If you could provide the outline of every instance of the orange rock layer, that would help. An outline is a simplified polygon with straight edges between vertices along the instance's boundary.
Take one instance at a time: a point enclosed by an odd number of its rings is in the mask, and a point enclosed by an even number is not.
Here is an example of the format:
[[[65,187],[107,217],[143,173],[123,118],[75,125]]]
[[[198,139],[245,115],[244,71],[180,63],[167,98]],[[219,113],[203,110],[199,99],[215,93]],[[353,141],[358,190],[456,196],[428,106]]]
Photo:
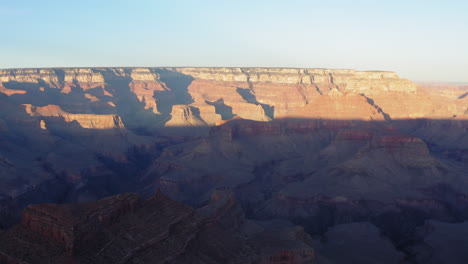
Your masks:
[[[86,128],[106,128],[120,126],[112,124],[115,117],[102,117],[93,109],[111,109],[117,107],[123,95],[128,100],[134,97],[142,110],[151,111],[155,117],[164,121],[159,125],[172,126],[211,126],[221,121],[230,119],[235,116],[245,119],[259,121],[268,121],[278,118],[299,118],[352,120],[375,120],[417,118],[464,119],[468,116],[468,101],[467,91],[462,87],[451,87],[448,91],[440,92],[424,84],[420,86],[407,80],[401,79],[393,72],[313,69],[261,68],[79,68],[75,69],[24,69],[0,71],[0,92],[10,96],[22,97],[37,94],[48,96],[54,89],[75,99],[78,93],[83,93],[83,99],[75,100],[80,109],[87,109],[85,113],[76,112],[75,114],[90,114],[95,116],[69,116],[68,120],[75,120]],[[53,116],[66,115],[56,107],[57,112]],[[90,120],[96,118],[95,123]]]

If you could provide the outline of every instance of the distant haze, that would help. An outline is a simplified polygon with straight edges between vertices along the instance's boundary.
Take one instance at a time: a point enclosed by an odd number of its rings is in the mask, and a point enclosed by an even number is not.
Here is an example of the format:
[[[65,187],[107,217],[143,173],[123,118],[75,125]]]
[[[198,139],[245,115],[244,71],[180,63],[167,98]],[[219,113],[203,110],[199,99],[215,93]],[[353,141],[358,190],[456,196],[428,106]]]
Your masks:
[[[468,82],[468,1],[456,0],[395,0],[391,1],[347,0],[316,1],[312,0],[238,0],[234,1],[206,0],[90,0],[70,1],[48,0],[0,0],[0,21],[2,25],[2,39],[0,43],[0,68],[122,66],[215,66],[331,68],[347,68],[361,70],[384,70],[395,71],[402,77],[417,81]]]

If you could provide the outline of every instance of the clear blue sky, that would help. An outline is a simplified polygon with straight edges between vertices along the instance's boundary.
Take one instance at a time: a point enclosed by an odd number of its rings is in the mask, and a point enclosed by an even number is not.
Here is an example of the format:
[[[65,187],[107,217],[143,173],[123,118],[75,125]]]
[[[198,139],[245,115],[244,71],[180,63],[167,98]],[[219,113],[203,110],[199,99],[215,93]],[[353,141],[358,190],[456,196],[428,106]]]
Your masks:
[[[402,76],[414,80],[468,82],[468,1],[464,0],[308,0],[84,0],[0,0],[1,39],[0,44],[0,68],[26,67],[97,66],[254,66],[277,67],[346,68],[362,70],[395,70]]]

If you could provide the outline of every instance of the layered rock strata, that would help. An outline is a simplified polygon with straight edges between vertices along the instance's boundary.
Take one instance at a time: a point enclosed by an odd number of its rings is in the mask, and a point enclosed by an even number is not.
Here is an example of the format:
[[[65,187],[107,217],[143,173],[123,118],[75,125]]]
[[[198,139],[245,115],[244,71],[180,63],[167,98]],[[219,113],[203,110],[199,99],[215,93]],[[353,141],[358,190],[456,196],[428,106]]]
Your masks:
[[[268,121],[277,117],[328,118],[381,118],[381,114],[388,118],[415,118],[447,117],[453,112],[458,116],[462,115],[464,98],[450,98],[455,105],[440,108],[439,102],[426,96],[426,89],[418,89],[416,84],[400,78],[393,72],[364,72],[351,70],[302,69],[260,68],[80,68],[78,69],[40,69],[6,70],[0,71],[1,91],[8,95],[19,95],[39,91],[46,92],[50,89],[59,89],[63,93],[68,94],[72,91],[83,91],[89,100],[96,102],[102,101],[112,106],[116,104],[115,89],[106,89],[115,85],[115,80],[120,80],[120,85],[127,85],[127,90],[147,109],[158,115],[171,115],[175,120],[166,124],[170,126],[193,122],[188,119],[199,118],[202,124],[213,125],[222,120],[226,120],[236,116],[246,119],[261,121]],[[180,121],[177,112],[178,108],[172,109],[174,105],[182,104],[193,108],[189,116],[182,117],[188,121]],[[345,108],[356,103],[357,109]],[[96,91],[100,91],[100,95],[96,97]]]
[[[70,123],[76,121],[82,128],[91,129],[106,129],[123,128],[124,126],[121,119],[119,115],[106,115],[84,114],[74,114],[68,113],[62,110],[60,106],[54,105],[49,105],[42,107],[35,107],[29,104],[25,106],[25,110],[27,114],[41,118],[41,128],[46,129],[45,125],[46,121],[51,122],[57,122],[64,121]]]
[[[177,214],[156,221],[158,227],[141,222],[158,203],[142,201],[131,211],[117,209],[115,216],[119,221],[100,219],[100,213],[91,212],[81,205],[68,207],[56,206],[28,207],[22,227],[17,229],[23,241],[30,241],[29,231],[35,238],[50,234],[50,248],[62,257],[70,247],[73,254],[88,250],[115,263],[117,258],[131,261],[132,257],[119,256],[124,247],[141,262],[146,262],[137,256],[148,230],[154,230],[177,218],[177,224],[169,228],[178,239],[170,240],[162,230],[147,233],[156,237],[162,235],[173,248],[150,247],[166,258],[184,259],[180,252],[198,247],[196,243],[187,248],[179,243],[194,233],[203,234],[200,239],[218,249],[217,242],[206,238],[222,229],[259,229],[248,218],[263,221],[278,219],[300,225],[310,234],[323,235],[333,226],[353,222],[371,221],[400,248],[411,251],[407,241],[422,242],[414,237],[414,230],[428,219],[456,222],[466,221],[467,198],[464,190],[468,188],[466,175],[468,156],[468,100],[466,86],[435,87],[425,84],[415,84],[390,72],[314,69],[236,68],[67,68],[0,70],[0,228],[14,225],[21,209],[30,203],[92,201],[109,195],[135,190],[148,197],[158,188],[173,198],[197,206],[206,206],[214,189],[218,190],[204,210],[214,217],[185,218]],[[306,240],[289,239],[279,251],[266,249],[259,261],[279,263],[283,260],[309,263],[316,255]],[[140,227],[133,242],[121,231],[135,225]],[[77,231],[84,229],[93,231],[100,228],[107,230],[89,239]],[[197,233],[206,222],[217,222],[216,228],[206,233]],[[8,260],[23,255],[8,247]],[[266,241],[270,236],[250,233],[250,238]],[[48,257],[51,251],[37,243],[37,249]],[[78,219],[77,215],[87,215],[89,220]],[[179,208],[177,204],[167,202],[169,207]],[[226,247],[238,248],[236,241]],[[111,246],[98,253],[111,240]]]

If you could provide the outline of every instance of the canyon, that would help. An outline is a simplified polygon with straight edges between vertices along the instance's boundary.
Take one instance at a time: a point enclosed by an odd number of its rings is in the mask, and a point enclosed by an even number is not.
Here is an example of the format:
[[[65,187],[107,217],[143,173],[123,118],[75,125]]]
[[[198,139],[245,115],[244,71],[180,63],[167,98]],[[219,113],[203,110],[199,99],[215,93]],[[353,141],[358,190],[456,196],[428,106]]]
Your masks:
[[[348,263],[445,263],[466,263],[466,224],[468,214],[468,86],[439,83],[417,83],[401,78],[394,72],[321,69],[265,68],[76,68],[10,69],[0,70],[0,263],[40,263],[44,258],[53,263],[145,263],[156,258],[163,263]]]

